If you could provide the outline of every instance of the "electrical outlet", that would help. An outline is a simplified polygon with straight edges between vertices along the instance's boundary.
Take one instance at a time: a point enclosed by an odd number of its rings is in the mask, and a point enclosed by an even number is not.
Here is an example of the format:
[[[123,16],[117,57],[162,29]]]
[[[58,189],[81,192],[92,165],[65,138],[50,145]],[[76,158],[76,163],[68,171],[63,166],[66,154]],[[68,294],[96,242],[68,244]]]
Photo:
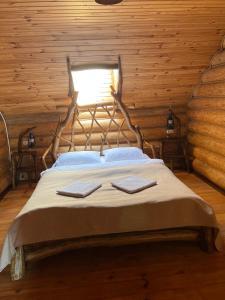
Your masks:
[[[24,181],[28,179],[27,173],[25,172],[20,172],[19,176],[19,180],[22,181]]]

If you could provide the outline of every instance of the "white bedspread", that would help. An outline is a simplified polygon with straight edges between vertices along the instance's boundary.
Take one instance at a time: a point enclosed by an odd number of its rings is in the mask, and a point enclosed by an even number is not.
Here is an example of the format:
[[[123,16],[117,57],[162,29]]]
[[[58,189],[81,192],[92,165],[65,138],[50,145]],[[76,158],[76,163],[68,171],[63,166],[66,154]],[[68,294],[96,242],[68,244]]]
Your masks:
[[[83,167],[77,166],[52,168],[44,172],[32,196],[13,222],[5,239],[0,262],[0,272],[8,265],[15,252],[15,247],[37,242],[87,236],[115,233],[194,226],[218,227],[213,209],[190,189],[177,179],[161,160],[147,160],[103,164]],[[152,187],[135,194],[129,195],[112,187],[110,182],[128,175],[135,175],[157,181],[158,185]],[[84,199],[80,199],[57,195],[56,190],[77,180],[91,181],[94,179],[101,183],[102,187]]]

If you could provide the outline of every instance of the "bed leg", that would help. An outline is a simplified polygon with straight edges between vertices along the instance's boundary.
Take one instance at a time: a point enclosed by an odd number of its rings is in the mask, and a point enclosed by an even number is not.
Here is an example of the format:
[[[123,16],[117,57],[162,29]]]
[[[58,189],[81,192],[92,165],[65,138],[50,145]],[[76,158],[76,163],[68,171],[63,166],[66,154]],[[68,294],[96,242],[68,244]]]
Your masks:
[[[22,279],[24,277],[25,271],[25,263],[23,247],[18,247],[17,249],[16,247],[16,252],[12,259],[11,264],[11,278],[13,281]]]
[[[210,253],[214,252],[215,251],[214,238],[214,229],[212,228],[202,228],[200,232],[200,248],[204,251]]]

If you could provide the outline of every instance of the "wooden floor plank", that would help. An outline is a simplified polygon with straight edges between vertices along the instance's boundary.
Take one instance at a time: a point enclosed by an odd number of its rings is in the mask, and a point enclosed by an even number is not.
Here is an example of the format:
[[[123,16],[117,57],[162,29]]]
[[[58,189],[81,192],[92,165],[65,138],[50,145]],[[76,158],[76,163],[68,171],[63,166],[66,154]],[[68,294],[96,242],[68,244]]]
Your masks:
[[[101,299],[108,300],[208,300],[225,300],[225,253],[208,254],[201,251],[194,243],[175,242],[173,243],[162,243],[138,245],[110,248],[83,249],[66,253],[37,262],[28,265],[28,269],[23,280],[16,282],[10,282],[9,269],[4,270],[0,275],[0,299],[16,299],[20,300],[33,299],[72,299],[97,300]],[[176,174],[180,179],[213,206],[225,236],[225,195],[212,187],[195,175],[183,172]],[[9,192],[0,203],[0,245],[2,245],[5,234],[11,222],[31,194],[33,189],[27,185],[22,185]]]

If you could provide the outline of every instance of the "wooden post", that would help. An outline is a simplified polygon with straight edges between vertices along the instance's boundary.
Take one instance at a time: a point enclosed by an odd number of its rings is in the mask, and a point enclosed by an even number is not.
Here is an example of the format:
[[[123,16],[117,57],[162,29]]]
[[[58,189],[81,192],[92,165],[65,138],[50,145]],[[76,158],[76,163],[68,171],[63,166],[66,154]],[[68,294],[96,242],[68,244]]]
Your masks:
[[[210,253],[214,252],[215,251],[214,240],[214,230],[213,228],[209,228],[205,227],[201,229],[199,237],[200,244],[200,248],[204,251]]]
[[[13,281],[18,280],[23,278],[25,273],[25,263],[23,247],[18,247],[17,249],[16,247],[16,252],[12,259],[11,264],[11,278]]]

